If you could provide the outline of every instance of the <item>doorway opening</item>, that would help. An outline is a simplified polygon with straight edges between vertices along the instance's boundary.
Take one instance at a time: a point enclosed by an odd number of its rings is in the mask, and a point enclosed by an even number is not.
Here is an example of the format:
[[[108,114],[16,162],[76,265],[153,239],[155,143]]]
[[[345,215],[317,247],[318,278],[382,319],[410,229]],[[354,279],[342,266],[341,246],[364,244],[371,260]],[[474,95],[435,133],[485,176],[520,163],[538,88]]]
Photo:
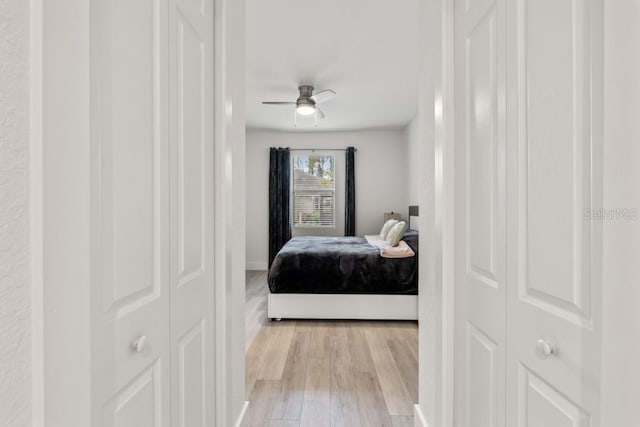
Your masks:
[[[308,418],[366,425],[413,425],[414,406],[418,401],[418,322],[388,318],[383,302],[378,315],[367,315],[364,320],[351,320],[331,312],[340,300],[312,319],[299,319],[304,315],[272,321],[268,312],[269,287],[269,148],[291,148],[291,176],[290,219],[292,236],[323,236],[330,239],[345,236],[345,148],[355,147],[355,236],[379,235],[387,217],[405,219],[417,232],[426,207],[421,205],[420,171],[422,167],[418,136],[419,1],[390,5],[386,2],[355,1],[314,4],[295,2],[277,5],[250,0],[246,1],[246,227],[246,389],[251,425],[300,425]],[[327,169],[322,161],[322,173],[302,164],[317,157],[334,159]],[[315,109],[306,117],[300,109],[308,85]],[[418,284],[418,262],[414,263],[416,292]],[[306,263],[302,269],[312,274],[312,266]],[[331,181],[331,192],[321,186]],[[322,303],[311,299],[310,308]],[[413,295],[415,308],[417,318],[417,295]],[[400,264],[400,259],[386,262]]]

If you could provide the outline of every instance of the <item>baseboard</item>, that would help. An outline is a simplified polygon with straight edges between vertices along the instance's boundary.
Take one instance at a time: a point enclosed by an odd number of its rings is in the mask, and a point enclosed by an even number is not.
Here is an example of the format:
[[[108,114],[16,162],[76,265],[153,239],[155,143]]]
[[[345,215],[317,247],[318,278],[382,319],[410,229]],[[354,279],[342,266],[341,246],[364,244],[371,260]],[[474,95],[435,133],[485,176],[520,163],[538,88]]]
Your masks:
[[[249,417],[248,415],[249,401],[245,401],[240,414],[239,415],[234,425],[236,427],[249,427]]]
[[[254,270],[263,271],[268,270],[268,264],[267,262],[255,261],[247,261],[246,264],[246,270]]]
[[[414,407],[414,426],[417,427],[429,427],[429,425],[426,421],[426,419],[419,405],[420,404],[415,404]]]

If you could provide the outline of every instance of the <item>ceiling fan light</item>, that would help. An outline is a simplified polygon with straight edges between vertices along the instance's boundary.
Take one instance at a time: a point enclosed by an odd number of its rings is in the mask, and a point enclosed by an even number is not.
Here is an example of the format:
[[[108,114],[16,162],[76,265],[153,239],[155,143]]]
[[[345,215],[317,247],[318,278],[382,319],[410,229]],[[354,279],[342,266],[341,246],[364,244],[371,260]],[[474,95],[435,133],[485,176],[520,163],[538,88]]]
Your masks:
[[[314,113],[315,112],[315,108],[313,105],[309,104],[299,104],[296,108],[297,113],[301,114],[302,115],[310,115]]]

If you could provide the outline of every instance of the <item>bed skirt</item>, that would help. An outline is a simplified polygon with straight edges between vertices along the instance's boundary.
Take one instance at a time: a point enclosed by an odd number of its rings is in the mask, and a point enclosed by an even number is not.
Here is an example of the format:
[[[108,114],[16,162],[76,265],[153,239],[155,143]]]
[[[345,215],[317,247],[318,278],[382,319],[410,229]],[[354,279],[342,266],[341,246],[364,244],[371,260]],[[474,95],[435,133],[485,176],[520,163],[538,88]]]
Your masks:
[[[358,319],[381,320],[418,320],[418,295],[359,294],[309,294],[287,293],[268,293],[268,318],[273,319]]]

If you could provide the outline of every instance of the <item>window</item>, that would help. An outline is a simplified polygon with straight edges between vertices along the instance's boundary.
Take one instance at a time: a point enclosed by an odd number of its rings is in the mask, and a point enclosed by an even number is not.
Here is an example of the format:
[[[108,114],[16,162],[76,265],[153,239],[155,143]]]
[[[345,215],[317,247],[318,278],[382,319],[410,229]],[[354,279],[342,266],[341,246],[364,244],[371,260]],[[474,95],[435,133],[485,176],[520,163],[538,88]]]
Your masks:
[[[303,155],[295,155],[293,163],[293,227],[324,227],[331,228],[335,227],[335,160],[333,156]]]

